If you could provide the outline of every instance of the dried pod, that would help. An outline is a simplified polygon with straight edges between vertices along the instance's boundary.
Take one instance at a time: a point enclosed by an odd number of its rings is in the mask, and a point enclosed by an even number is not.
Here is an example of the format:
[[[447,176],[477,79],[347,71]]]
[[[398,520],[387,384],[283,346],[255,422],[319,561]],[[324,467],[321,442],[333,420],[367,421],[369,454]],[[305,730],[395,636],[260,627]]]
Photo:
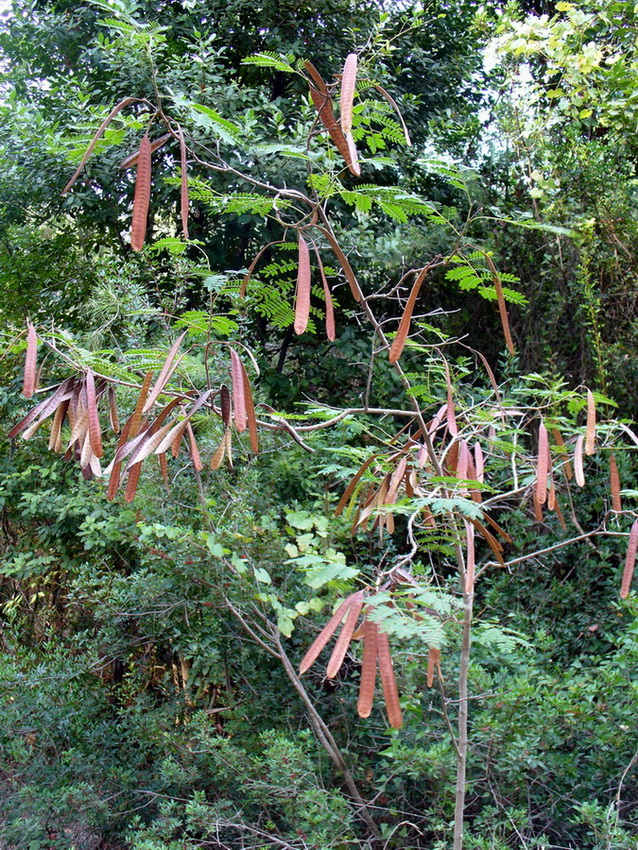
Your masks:
[[[138,252],[142,251],[145,239],[151,188],[151,164],[152,154],[151,145],[147,132],[142,139],[138,156],[131,231],[131,246],[133,251]]]
[[[622,506],[620,492],[621,489],[619,473],[617,463],[613,452],[610,456],[610,486],[612,502],[612,509],[615,511],[622,511]]]
[[[585,450],[585,454],[588,456],[592,455],[595,451],[596,419],[596,415],[595,402],[593,394],[590,390],[587,390],[587,418],[586,427]]]
[[[311,274],[308,244],[300,232],[298,235],[298,270],[296,287],[294,331],[298,336],[306,331],[310,310],[311,282]]]
[[[35,328],[31,322],[28,323],[27,347],[25,359],[23,386],[23,394],[25,398],[31,398],[37,387],[37,372],[36,368],[37,358],[37,349],[38,343],[37,334]]]
[[[538,430],[538,445],[537,468],[536,495],[536,499],[539,505],[543,505],[547,497],[547,480],[550,469],[550,461],[548,435],[544,424],[541,420]]]
[[[638,520],[635,520],[631,527],[624,569],[620,594],[620,598],[624,599],[628,596],[632,580],[638,546]]]
[[[352,131],[352,118],[353,102],[356,83],[358,58],[356,53],[350,53],[346,59],[342,76],[340,107],[340,120],[341,128],[346,137]]]
[[[412,317],[417,298],[429,267],[425,267],[419,272],[413,285],[401,319],[397,333],[390,349],[389,358],[390,363],[394,363],[398,361],[402,354],[409,331]]]

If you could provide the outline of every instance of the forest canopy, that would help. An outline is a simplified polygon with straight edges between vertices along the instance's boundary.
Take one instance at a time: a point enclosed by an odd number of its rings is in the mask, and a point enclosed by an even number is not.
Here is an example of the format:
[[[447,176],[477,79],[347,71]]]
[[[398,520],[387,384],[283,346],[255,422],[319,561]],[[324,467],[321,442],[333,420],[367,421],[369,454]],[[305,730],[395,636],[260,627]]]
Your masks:
[[[638,839],[638,753],[635,733],[638,615],[633,568],[638,548],[636,294],[636,11],[626,2],[508,4],[343,2],[94,0],[70,3],[15,0],[1,23],[0,262],[2,334],[0,432],[0,847],[10,850],[181,850],[199,848],[565,850],[634,850]]]

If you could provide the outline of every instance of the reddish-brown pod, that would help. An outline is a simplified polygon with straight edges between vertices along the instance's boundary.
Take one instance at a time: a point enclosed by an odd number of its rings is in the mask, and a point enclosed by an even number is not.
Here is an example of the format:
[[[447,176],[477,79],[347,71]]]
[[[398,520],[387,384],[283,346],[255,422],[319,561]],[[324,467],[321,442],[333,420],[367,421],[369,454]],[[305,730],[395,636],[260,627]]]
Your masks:
[[[29,398],[33,396],[36,388],[36,372],[37,350],[37,334],[35,328],[30,321],[28,325],[27,347],[24,370],[23,391],[24,397]]]
[[[623,599],[627,597],[629,593],[633,575],[638,545],[638,520],[635,520],[631,528],[629,538],[627,551],[621,587],[620,596]]]
[[[622,506],[620,492],[621,490],[619,472],[616,460],[613,452],[610,456],[610,486],[612,502],[612,509],[615,511],[622,511]]]
[[[350,133],[352,129],[352,115],[353,103],[357,72],[357,53],[350,53],[347,57],[344,66],[342,80],[340,106],[340,118],[341,128],[344,134]]]
[[[587,390],[587,418],[586,427],[585,450],[585,454],[588,456],[592,455],[595,451],[596,417],[595,401],[593,394],[590,390]]]
[[[541,421],[538,431],[538,447],[537,470],[536,499],[539,505],[543,505],[547,497],[547,480],[550,469],[550,461],[548,435],[545,425]]]
[[[299,335],[305,332],[307,325],[310,312],[311,278],[309,251],[308,245],[300,232],[298,238],[298,270],[296,290],[294,332]]]
[[[131,246],[134,252],[140,252],[144,246],[147,224],[151,185],[151,164],[152,150],[150,141],[147,132],[142,139],[139,150],[136,175],[131,233]]]

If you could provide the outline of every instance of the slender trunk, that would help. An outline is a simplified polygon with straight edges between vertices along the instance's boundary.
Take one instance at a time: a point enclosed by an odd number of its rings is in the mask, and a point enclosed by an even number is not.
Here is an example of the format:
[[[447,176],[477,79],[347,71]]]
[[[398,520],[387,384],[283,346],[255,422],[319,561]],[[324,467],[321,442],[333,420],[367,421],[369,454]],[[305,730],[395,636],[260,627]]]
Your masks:
[[[468,747],[468,679],[470,658],[472,619],[473,595],[466,595],[465,600],[459,676],[458,738],[457,743],[457,767],[453,850],[462,850],[464,833],[464,818],[466,791],[466,774]]]

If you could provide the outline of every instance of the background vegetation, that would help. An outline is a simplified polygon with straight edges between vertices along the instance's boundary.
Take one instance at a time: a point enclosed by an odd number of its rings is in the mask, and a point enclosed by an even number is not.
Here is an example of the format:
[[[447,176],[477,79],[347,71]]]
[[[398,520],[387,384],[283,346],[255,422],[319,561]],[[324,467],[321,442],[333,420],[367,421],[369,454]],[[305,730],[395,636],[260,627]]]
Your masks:
[[[407,418],[373,415],[376,409],[406,410],[415,398],[429,421],[453,391],[461,427],[491,445],[491,494],[506,494],[493,514],[509,535],[505,569],[486,568],[476,588],[474,640],[469,673],[470,719],[465,847],[630,850],[638,840],[637,702],[638,612],[635,593],[618,596],[636,495],[632,425],[637,405],[636,237],[636,12],[628,2],[491,5],[446,1],[428,4],[232,2],[25,2],[17,0],[3,18],[0,170],[1,398],[0,411],[0,846],[12,850],[183,850],[187,848],[452,848],[456,755],[449,727],[458,720],[457,678],[462,664],[454,529],[421,523],[409,563],[411,495],[399,502],[394,536],[376,528],[352,530],[353,512],[334,516],[339,499],[366,457],[391,445]],[[218,416],[192,419],[205,466],[196,472],[185,452],[170,465],[169,488],[149,458],[134,501],[108,500],[102,478],[84,479],[76,462],[47,451],[47,437],[9,440],[9,431],[34,404],[22,396],[27,317],[52,348],[40,354],[43,387],[90,369],[120,380],[119,406],[130,413],[147,369],[158,370],[176,336],[185,331],[184,356],[172,380],[181,392],[230,382],[228,343],[242,353],[265,426],[256,457],[241,434],[233,466],[208,467],[222,434]],[[366,720],[356,717],[362,651],[352,647],[335,679],[315,665],[296,688],[294,671],[337,600],[399,565],[409,567],[440,617],[408,622],[385,610],[404,717],[402,730],[389,729],[382,700]],[[403,275],[436,260],[416,301],[416,335],[402,357],[411,388],[408,394],[358,309],[334,255],[326,266],[335,298],[336,339],[325,339],[322,290],[315,291],[307,333],[293,333],[297,243],[285,198],[277,208],[263,186],[315,190],[385,331],[395,332],[409,291]],[[302,65],[310,59],[331,84],[349,53],[358,52],[364,75],[396,99],[412,139],[409,148],[388,101],[360,85],[354,119],[363,175],[354,177],[319,131]],[[587,488],[560,481],[564,517],[533,514],[538,411],[573,440],[585,431],[586,389],[596,396],[600,450],[587,461]],[[136,170],[119,167],[139,146],[158,95],[168,114],[186,128],[191,150],[189,240],[180,217],[180,149],[173,139],[156,152],[146,248],[133,253],[129,237]],[[128,96],[141,99],[114,118],[71,193],[61,193],[98,126],[114,105]],[[507,288],[514,355],[506,351],[487,255]],[[623,511],[612,511],[609,478],[612,442],[621,475]],[[286,238],[265,251],[243,301],[237,294],[246,270],[262,246]],[[439,685],[427,688],[430,647],[442,650]],[[347,770],[321,744],[321,729],[332,737]],[[514,422],[499,419],[493,382]],[[453,506],[464,517],[474,504],[465,492]],[[480,569],[494,554],[483,542],[476,551]],[[320,427],[340,409],[354,409],[329,429]],[[226,169],[209,169],[221,150]],[[111,457],[118,437],[104,433]]]

